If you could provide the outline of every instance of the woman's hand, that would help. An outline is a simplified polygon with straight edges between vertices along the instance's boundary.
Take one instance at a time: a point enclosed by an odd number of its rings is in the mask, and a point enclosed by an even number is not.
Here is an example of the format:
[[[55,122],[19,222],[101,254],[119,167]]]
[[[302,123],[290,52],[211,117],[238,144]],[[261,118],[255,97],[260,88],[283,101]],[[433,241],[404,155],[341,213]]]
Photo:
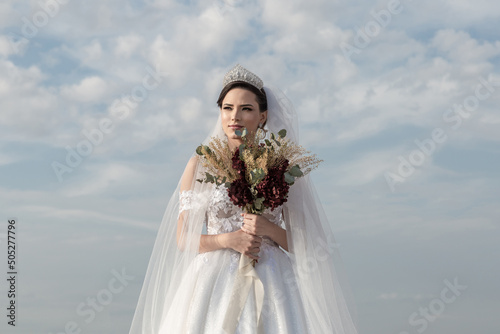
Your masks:
[[[252,214],[248,213],[243,213],[241,214],[244,218],[242,228],[243,231],[249,234],[260,236],[264,236],[271,237],[274,233],[275,224],[271,223],[268,219],[261,215]]]
[[[238,252],[247,256],[252,259],[258,260],[260,258],[257,256],[260,251],[260,247],[262,242],[262,238],[255,235],[249,234],[240,229],[234,232],[227,233],[223,235],[224,239],[223,242],[224,248],[230,248]]]
[[[244,232],[250,235],[265,237],[269,238],[275,242],[285,250],[288,251],[288,247],[287,236],[286,230],[275,224],[269,221],[268,219],[261,215],[257,215],[248,213],[243,213],[241,214],[244,218],[242,228]]]

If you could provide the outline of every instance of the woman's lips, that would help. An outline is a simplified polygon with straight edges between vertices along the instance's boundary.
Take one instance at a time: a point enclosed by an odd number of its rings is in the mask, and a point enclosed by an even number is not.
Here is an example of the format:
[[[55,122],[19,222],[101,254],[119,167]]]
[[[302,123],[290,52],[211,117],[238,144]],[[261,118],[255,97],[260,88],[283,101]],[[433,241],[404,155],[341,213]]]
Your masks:
[[[244,127],[240,125],[239,125],[229,125],[230,128],[235,129],[240,129]]]

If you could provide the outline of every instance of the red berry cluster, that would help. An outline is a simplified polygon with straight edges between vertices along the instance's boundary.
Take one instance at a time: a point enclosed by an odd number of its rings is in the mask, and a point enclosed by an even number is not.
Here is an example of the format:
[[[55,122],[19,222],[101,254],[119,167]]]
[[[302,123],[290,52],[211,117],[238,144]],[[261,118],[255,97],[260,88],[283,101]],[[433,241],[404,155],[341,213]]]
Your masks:
[[[245,177],[246,167],[243,161],[239,157],[239,148],[237,148],[232,158],[232,168],[236,170],[240,177],[240,178],[232,182],[229,188],[227,189],[229,197],[233,204],[238,206],[243,207],[253,202],[253,197],[250,190],[250,186]]]
[[[237,172],[240,176],[241,177],[245,177],[246,168],[245,164],[240,158],[240,152],[239,147],[238,147],[233,155],[232,160],[232,168],[237,171]]]

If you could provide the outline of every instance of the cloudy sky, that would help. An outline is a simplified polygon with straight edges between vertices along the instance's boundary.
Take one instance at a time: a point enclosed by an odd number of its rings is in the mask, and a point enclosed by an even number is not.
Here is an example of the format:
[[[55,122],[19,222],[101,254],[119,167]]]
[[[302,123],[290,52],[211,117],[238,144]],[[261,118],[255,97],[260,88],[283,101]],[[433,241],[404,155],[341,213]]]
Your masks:
[[[127,334],[163,211],[189,156],[214,124],[218,112],[216,102],[223,74],[237,62],[259,74],[266,83],[282,88],[293,102],[299,114],[302,143],[325,161],[313,177],[340,246],[356,303],[360,332],[372,334],[442,334],[497,333],[500,326],[500,269],[498,265],[500,214],[500,114],[500,2],[492,0],[467,0],[299,1],[292,0],[252,1],[232,0],[204,1],[147,0],[69,1],[25,1],[3,0],[0,4],[0,230],[2,274],[0,291],[1,333],[68,333]],[[16,328],[7,325],[7,226],[14,217],[16,237]]]

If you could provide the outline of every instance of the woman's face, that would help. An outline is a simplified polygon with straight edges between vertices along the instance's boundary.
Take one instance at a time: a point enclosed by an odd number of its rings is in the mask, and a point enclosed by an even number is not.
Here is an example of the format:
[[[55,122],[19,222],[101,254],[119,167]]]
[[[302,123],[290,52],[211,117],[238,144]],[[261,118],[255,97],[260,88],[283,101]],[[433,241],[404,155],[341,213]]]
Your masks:
[[[221,118],[223,130],[228,139],[230,147],[233,149],[243,143],[241,137],[236,135],[235,131],[245,128],[251,133],[255,133],[260,123],[264,123],[267,118],[267,111],[261,112],[254,93],[248,90],[240,88],[234,88],[227,93],[223,100],[221,109]]]

